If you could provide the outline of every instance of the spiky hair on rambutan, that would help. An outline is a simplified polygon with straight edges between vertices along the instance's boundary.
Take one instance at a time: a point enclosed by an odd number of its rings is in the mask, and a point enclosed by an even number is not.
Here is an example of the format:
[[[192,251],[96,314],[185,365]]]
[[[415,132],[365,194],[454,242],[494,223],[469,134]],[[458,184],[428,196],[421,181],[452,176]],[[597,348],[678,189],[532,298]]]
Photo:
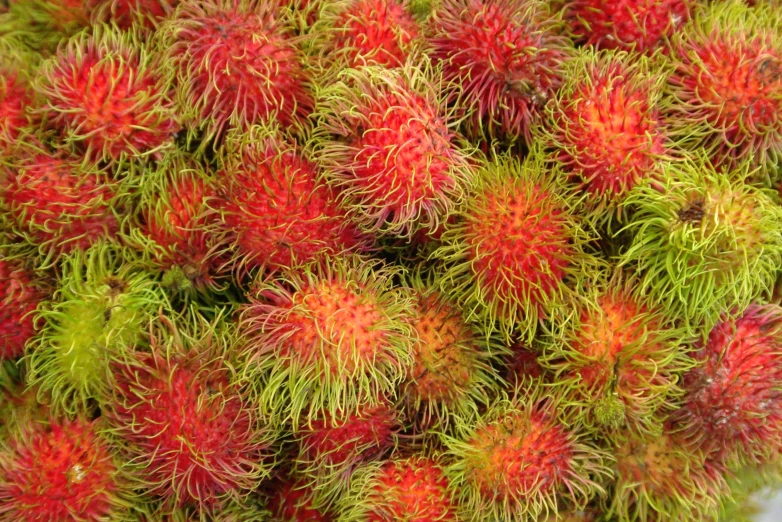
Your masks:
[[[144,344],[144,326],[159,308],[167,306],[165,295],[152,275],[134,264],[134,256],[126,249],[101,241],[85,251],[77,250],[63,258],[60,264],[59,285],[51,300],[40,306],[36,318],[41,332],[28,343],[26,361],[29,369],[28,382],[40,388],[41,393],[51,393],[53,411],[73,414],[93,412],[94,406],[104,406],[111,398],[112,377],[110,371],[111,361]]]
[[[779,456],[782,446],[782,307],[773,304],[763,305],[752,303],[737,317],[725,316],[710,332],[707,339],[696,342],[694,357],[700,364],[685,375],[681,384],[687,392],[682,407],[673,415],[676,423],[690,441],[712,458],[734,467],[743,464],[766,463]]]
[[[27,109],[34,105],[34,94],[30,83],[32,75],[39,60],[36,54],[26,51],[20,43],[10,38],[0,38],[0,161],[11,152],[20,135],[38,123],[36,116]]]
[[[174,14],[161,28],[168,62],[176,72],[178,109],[191,133],[202,131],[201,138],[207,143],[231,128],[246,130],[250,125],[276,123],[285,126],[304,122],[313,105],[299,44],[285,15],[287,10],[279,8],[279,2],[264,0],[183,0]]]
[[[81,152],[90,160],[110,162],[138,161],[173,145],[173,137],[178,128],[169,94],[170,79],[157,54],[153,52],[136,31],[122,31],[114,26],[98,24],[68,40],[55,54],[44,62],[34,85],[43,102],[39,110],[46,126],[59,132],[64,143]]]
[[[356,471],[350,491],[341,497],[337,503],[337,508],[340,512],[339,520],[346,522],[377,522],[397,520],[416,522],[458,520],[458,510],[449,480],[444,471],[445,464],[438,455],[430,456],[424,453],[417,453],[408,457],[398,456],[388,460],[364,465]]]
[[[113,454],[104,419],[89,421],[82,417],[73,419],[53,417],[45,421],[34,418],[29,418],[14,425],[10,434],[0,440],[0,521],[51,522],[114,520],[120,522],[133,520],[130,509],[137,497],[128,480],[126,463]]]
[[[565,185],[564,180],[550,174],[539,149],[534,151],[522,162],[507,154],[499,155],[483,164],[478,171],[476,185],[458,210],[455,224],[446,224],[441,240],[443,244],[430,257],[442,260],[446,267],[440,280],[441,290],[463,309],[466,321],[478,323],[486,332],[498,331],[505,341],[532,339],[540,322],[552,318],[572,291],[569,285],[591,271],[597,260],[583,249],[590,237],[577,211],[579,200]]]
[[[682,147],[693,150],[704,147],[715,164],[725,163],[731,167],[746,161],[771,169],[782,160],[782,28],[782,17],[779,10],[767,4],[750,8],[738,0],[711,3],[698,11],[690,27],[673,38],[671,63],[674,69],[667,83],[667,93],[671,101],[666,106],[667,122],[673,136]]]
[[[542,339],[545,355],[540,360],[543,366],[556,374],[550,385],[562,388],[568,405],[576,411],[577,423],[586,430],[599,434],[616,444],[618,437],[631,437],[654,432],[662,420],[675,409],[682,392],[678,384],[683,373],[695,364],[682,347],[689,339],[684,331],[676,327],[661,307],[652,305],[635,294],[636,281],[616,269],[613,273],[602,271],[585,281],[579,292],[580,300],[573,302],[573,313]]]
[[[112,23],[125,30],[135,26],[147,29],[155,29],[164,20],[173,13],[176,6],[180,0],[85,0],[93,24],[102,23]]]
[[[611,460],[609,454],[599,448],[573,423],[572,410],[564,407],[562,394],[548,389],[536,380],[528,380],[513,389],[510,397],[503,392],[477,420],[465,420],[457,426],[456,435],[442,435],[447,451],[445,472],[459,505],[461,515],[468,520],[500,520],[510,522],[530,521],[557,511],[562,505],[582,509],[590,500],[606,495],[602,483],[612,476],[606,464]]]
[[[751,174],[747,166],[732,171],[718,170],[702,157],[664,163],[662,178],[654,181],[644,180],[628,196],[624,202],[635,209],[632,220],[624,229],[633,234],[632,244],[619,256],[620,264],[635,272],[640,277],[635,294],[644,296],[681,320],[683,325],[694,331],[704,327],[704,336],[719,318],[720,313],[735,308],[743,309],[760,296],[771,294],[782,259],[782,208],[775,204],[766,191],[751,186],[744,182]]]
[[[239,334],[245,343],[246,375],[253,383],[260,407],[282,420],[290,420],[294,431],[303,420],[310,420],[327,413],[333,417],[359,409],[364,404],[379,404],[385,394],[392,395],[404,377],[411,360],[411,348],[414,335],[410,321],[412,301],[402,290],[392,285],[398,270],[381,262],[351,255],[331,258],[299,268],[282,270],[274,277],[260,275],[248,297],[250,302],[242,307],[239,322]]]
[[[54,52],[61,43],[79,32],[89,25],[89,17],[84,0],[10,0],[7,13],[0,13],[0,38],[5,39],[17,39],[27,47],[45,56]]]
[[[189,506],[211,510],[230,500],[242,500],[255,490],[274,464],[271,449],[277,435],[277,429],[250,404],[238,370],[238,362],[234,356],[235,333],[231,324],[226,324],[221,310],[215,311],[216,319],[206,320],[193,305],[180,315],[160,314],[149,326],[148,349],[129,352],[127,356],[113,361],[112,368],[115,378],[112,401],[105,408],[122,444],[122,451],[138,470],[139,485],[163,500],[162,511]]]
[[[561,66],[574,53],[572,42],[561,33],[562,23],[559,16],[553,13],[547,2],[540,0],[519,1],[513,0],[443,0],[434,11],[430,22],[430,41],[435,59],[443,63],[445,78],[462,85],[451,100],[471,106],[474,110],[465,122],[469,137],[514,140],[520,138],[530,142],[532,127],[538,123],[539,114],[546,102],[561,85],[563,78]]]
[[[339,191],[339,200],[354,222],[368,232],[394,236],[409,237],[419,230],[435,230],[460,201],[473,175],[470,156],[472,152],[453,130],[454,122],[450,109],[446,108],[443,94],[447,88],[438,69],[423,54],[410,57],[404,65],[393,69],[377,66],[369,66],[342,70],[335,81],[318,91],[318,102],[313,117],[318,123],[313,141],[315,157],[324,167],[324,178]]]
[[[271,482],[271,489],[268,493],[266,505],[271,513],[271,522],[332,522],[335,518],[330,508],[315,506],[311,484],[295,475],[286,477],[282,477]]]
[[[325,255],[337,255],[350,252],[366,252],[372,245],[372,236],[363,233],[346,218],[346,212],[337,205],[335,191],[322,181],[322,173],[319,165],[310,159],[309,151],[288,141],[278,126],[255,126],[246,132],[229,134],[226,139],[217,177],[219,181],[213,207],[220,215],[219,226],[223,229],[226,249],[231,253],[227,262],[235,272],[242,274],[251,268],[260,267],[272,271],[309,263]]]
[[[606,208],[616,210],[627,193],[641,178],[659,176],[662,162],[668,158],[667,150],[670,144],[660,118],[658,106],[661,102],[665,74],[658,70],[646,57],[636,56],[623,52],[598,52],[591,48],[584,48],[578,57],[564,65],[564,85],[547,104],[545,111],[545,122],[535,133],[552,152],[553,158],[563,174],[576,180],[589,195],[599,215],[606,214]]]
[[[598,0],[566,0],[563,7],[565,19],[574,38],[578,42],[601,49],[621,49],[649,54],[654,50],[662,46],[669,37],[685,28],[694,6],[694,0],[616,0],[609,2]]]

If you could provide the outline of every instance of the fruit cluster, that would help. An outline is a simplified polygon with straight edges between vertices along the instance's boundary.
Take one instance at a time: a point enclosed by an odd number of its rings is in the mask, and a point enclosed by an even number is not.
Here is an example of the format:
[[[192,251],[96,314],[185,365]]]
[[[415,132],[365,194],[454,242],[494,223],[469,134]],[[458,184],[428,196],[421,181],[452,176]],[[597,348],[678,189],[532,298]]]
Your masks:
[[[771,0],[0,0],[0,522],[374,521],[607,522],[735,522],[746,520],[755,492],[782,482],[782,6]]]

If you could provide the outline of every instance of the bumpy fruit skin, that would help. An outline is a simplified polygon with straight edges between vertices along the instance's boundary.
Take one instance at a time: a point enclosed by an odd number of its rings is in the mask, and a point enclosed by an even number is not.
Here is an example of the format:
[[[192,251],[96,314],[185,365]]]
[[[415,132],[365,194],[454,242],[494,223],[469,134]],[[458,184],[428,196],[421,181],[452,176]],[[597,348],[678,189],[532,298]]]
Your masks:
[[[179,0],[86,0],[86,4],[93,23],[105,22],[114,23],[122,29],[126,30],[137,24],[149,29],[157,27],[164,19],[172,14]]]
[[[472,174],[467,152],[461,149],[443,100],[439,95],[443,85],[439,80],[433,80],[433,72],[427,60],[421,55],[420,60],[410,59],[404,66],[391,70],[377,66],[344,70],[336,82],[321,91],[315,115],[318,119],[322,136],[317,140],[316,157],[323,163],[327,181],[339,190],[340,202],[360,228],[370,232],[409,237],[419,230],[434,230],[439,226],[461,197]]]
[[[241,311],[239,334],[246,342],[247,374],[256,384],[262,409],[270,409],[280,419],[290,418],[295,431],[302,415],[311,420],[327,412],[333,416],[355,411],[363,404],[378,404],[383,395],[392,393],[403,377],[410,362],[412,331],[409,323],[411,302],[401,289],[392,288],[392,279],[397,272],[389,266],[355,256],[334,258],[297,269],[281,271],[276,277],[263,277],[257,281],[249,303]]]
[[[376,522],[387,522],[401,520],[409,522],[451,521],[458,520],[458,511],[449,487],[449,481],[438,458],[418,455],[406,458],[396,458],[379,464],[366,466],[357,472],[356,485],[338,502],[342,507],[339,520],[347,522],[359,521]]]
[[[24,130],[33,127],[39,121],[28,109],[34,106],[33,93],[30,83],[28,67],[36,62],[34,54],[21,52],[18,45],[14,45],[10,39],[0,39],[0,96],[0,159],[5,155],[10,154],[20,135]]]
[[[101,24],[72,38],[52,57],[43,63],[35,88],[45,101],[42,111],[49,126],[60,131],[65,142],[82,149],[87,157],[99,161],[116,161],[147,156],[173,143],[173,134],[179,129],[174,119],[172,102],[168,99],[168,84],[155,55],[145,46],[139,43],[137,34]]]
[[[523,163],[507,156],[501,156],[481,166],[475,188],[458,211],[458,218],[453,225],[447,224],[441,239],[443,244],[432,256],[444,260],[448,269],[441,279],[441,289],[462,307],[467,321],[476,321],[487,331],[497,330],[508,342],[515,334],[530,340],[540,320],[550,316],[562,303],[568,291],[567,281],[583,274],[591,260],[582,250],[586,235],[574,212],[573,197],[556,176],[551,176],[543,164],[540,153],[533,152]]]
[[[565,17],[576,40],[601,49],[617,49],[634,50],[641,53],[648,53],[658,47],[667,38],[684,27],[690,16],[692,0],[617,0],[609,2],[598,0],[572,0],[565,3]]]
[[[685,375],[683,385],[687,392],[682,408],[676,414],[676,420],[699,448],[715,459],[733,464],[737,462],[765,462],[782,450],[782,308],[777,305],[764,305],[752,304],[737,318],[726,317],[712,329],[707,340],[699,343],[694,356],[701,364]]]
[[[268,498],[267,505],[271,513],[271,521],[276,522],[331,522],[335,520],[330,510],[314,507],[311,489],[304,480],[296,480],[292,477],[282,481],[275,481],[275,488]]]
[[[609,203],[618,203],[641,178],[659,175],[661,162],[665,160],[666,138],[658,112],[665,76],[654,72],[648,60],[619,52],[598,52],[588,48],[576,59],[565,66],[565,84],[546,107],[546,123],[543,135],[544,143],[550,148],[564,175],[570,176],[581,182],[582,188],[594,199]]]
[[[493,138],[523,138],[529,142],[531,129],[546,102],[562,84],[561,64],[573,54],[572,44],[568,38],[560,34],[561,21],[552,15],[546,2],[536,0],[521,2],[514,0],[444,0],[433,13],[430,41],[435,59],[442,61],[446,78],[460,84],[459,102],[474,108],[467,127],[469,135]]]
[[[30,270],[19,260],[4,256],[0,261],[0,333],[0,360],[17,358],[23,354],[26,341],[32,337],[36,330],[33,322],[35,309],[41,301],[45,299],[46,295],[35,274]],[[6,254],[1,249],[0,254]]]
[[[552,393],[535,380],[514,389],[514,396],[501,395],[477,421],[467,420],[457,430],[457,436],[443,436],[449,463],[446,472],[464,518],[475,520],[501,520],[511,522],[533,520],[545,513],[558,511],[566,500],[573,507],[582,508],[594,495],[605,493],[599,483],[610,474],[604,463],[608,456],[590,442],[577,427],[569,428],[569,410],[563,407],[562,394]]]
[[[306,77],[295,40],[277,8],[276,2],[260,0],[189,0],[181,3],[175,15],[163,30],[167,34],[168,50],[168,62],[176,69],[179,82],[178,98],[180,111],[192,127],[204,129],[207,136],[219,135],[229,128],[245,129],[253,124],[277,122],[284,126],[304,120],[312,107],[312,99],[305,85]]]
[[[338,207],[334,190],[321,181],[321,169],[308,158],[305,151],[287,142],[279,133],[254,127],[249,133],[227,139],[232,152],[223,164],[217,177],[220,181],[214,206],[220,211],[221,224],[235,253],[232,265],[241,272],[247,268],[262,266],[272,271],[308,263],[326,255],[337,255],[353,251],[363,252],[369,248],[372,240],[346,219],[346,213]]]
[[[668,81],[668,93],[671,99],[667,122],[674,137],[685,147],[690,149],[705,148],[714,162],[733,166],[745,161],[771,168],[782,158],[782,28],[782,18],[779,10],[767,5],[750,8],[737,1],[712,3],[696,16],[692,28],[675,36],[672,45],[672,62],[674,69]]]
[[[627,230],[634,235],[631,246],[620,256],[621,264],[631,265],[640,276],[636,291],[637,295],[648,297],[694,332],[704,326],[704,336],[718,319],[721,311],[745,307],[760,295],[771,294],[782,258],[782,237],[779,233],[782,222],[782,209],[763,191],[750,186],[743,181],[749,175],[746,169],[730,172],[717,171],[704,158],[665,163],[663,177],[655,183],[647,180],[636,187],[626,199],[626,203],[636,209]]]
[[[98,522],[104,520],[124,520],[127,501],[122,498],[126,488],[106,441],[98,435],[98,421],[89,422],[80,418],[76,420],[53,419],[47,423],[31,421],[6,440],[0,441],[0,520],[7,522],[15,521],[36,522]]]

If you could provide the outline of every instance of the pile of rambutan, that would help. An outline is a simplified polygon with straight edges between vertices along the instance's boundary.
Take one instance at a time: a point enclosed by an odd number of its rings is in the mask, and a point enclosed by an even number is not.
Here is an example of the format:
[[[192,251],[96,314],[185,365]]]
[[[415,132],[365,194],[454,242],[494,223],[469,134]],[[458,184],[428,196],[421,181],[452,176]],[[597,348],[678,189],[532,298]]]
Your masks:
[[[0,522],[332,522],[747,522],[762,493],[782,487],[782,5],[771,0],[0,0]]]

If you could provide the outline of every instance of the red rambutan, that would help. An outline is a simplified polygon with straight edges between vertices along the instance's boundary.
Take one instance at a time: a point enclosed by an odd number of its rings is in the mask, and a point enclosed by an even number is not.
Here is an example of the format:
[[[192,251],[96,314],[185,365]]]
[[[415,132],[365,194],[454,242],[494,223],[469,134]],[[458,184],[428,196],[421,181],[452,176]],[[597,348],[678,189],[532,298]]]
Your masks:
[[[560,34],[561,21],[552,15],[546,1],[538,0],[519,1],[515,0],[444,0],[433,13],[431,42],[434,57],[443,62],[445,77],[460,84],[461,102],[474,107],[474,112],[468,123],[469,134],[492,138],[501,137],[530,139],[530,132],[538,113],[562,83],[561,64],[572,55],[572,44],[568,38]]]
[[[36,330],[33,320],[34,311],[46,295],[35,274],[24,265],[22,260],[4,256],[7,253],[0,249],[3,256],[0,260],[0,333],[0,361],[20,357],[24,352],[26,341],[32,337]]]
[[[156,27],[173,12],[180,0],[86,0],[87,7],[90,12],[93,23],[107,22],[112,23],[123,29],[130,29],[135,23],[150,29]]]
[[[267,502],[267,506],[271,512],[271,521],[276,522],[333,522],[334,518],[329,510],[316,507],[313,503],[313,494],[310,486],[307,481],[291,477],[283,481],[275,481],[274,489],[270,494]]]
[[[27,64],[35,61],[31,53],[23,53],[7,39],[0,39],[0,157],[10,153],[24,129],[33,127],[38,119],[27,110],[33,106],[33,93],[27,74]]]

